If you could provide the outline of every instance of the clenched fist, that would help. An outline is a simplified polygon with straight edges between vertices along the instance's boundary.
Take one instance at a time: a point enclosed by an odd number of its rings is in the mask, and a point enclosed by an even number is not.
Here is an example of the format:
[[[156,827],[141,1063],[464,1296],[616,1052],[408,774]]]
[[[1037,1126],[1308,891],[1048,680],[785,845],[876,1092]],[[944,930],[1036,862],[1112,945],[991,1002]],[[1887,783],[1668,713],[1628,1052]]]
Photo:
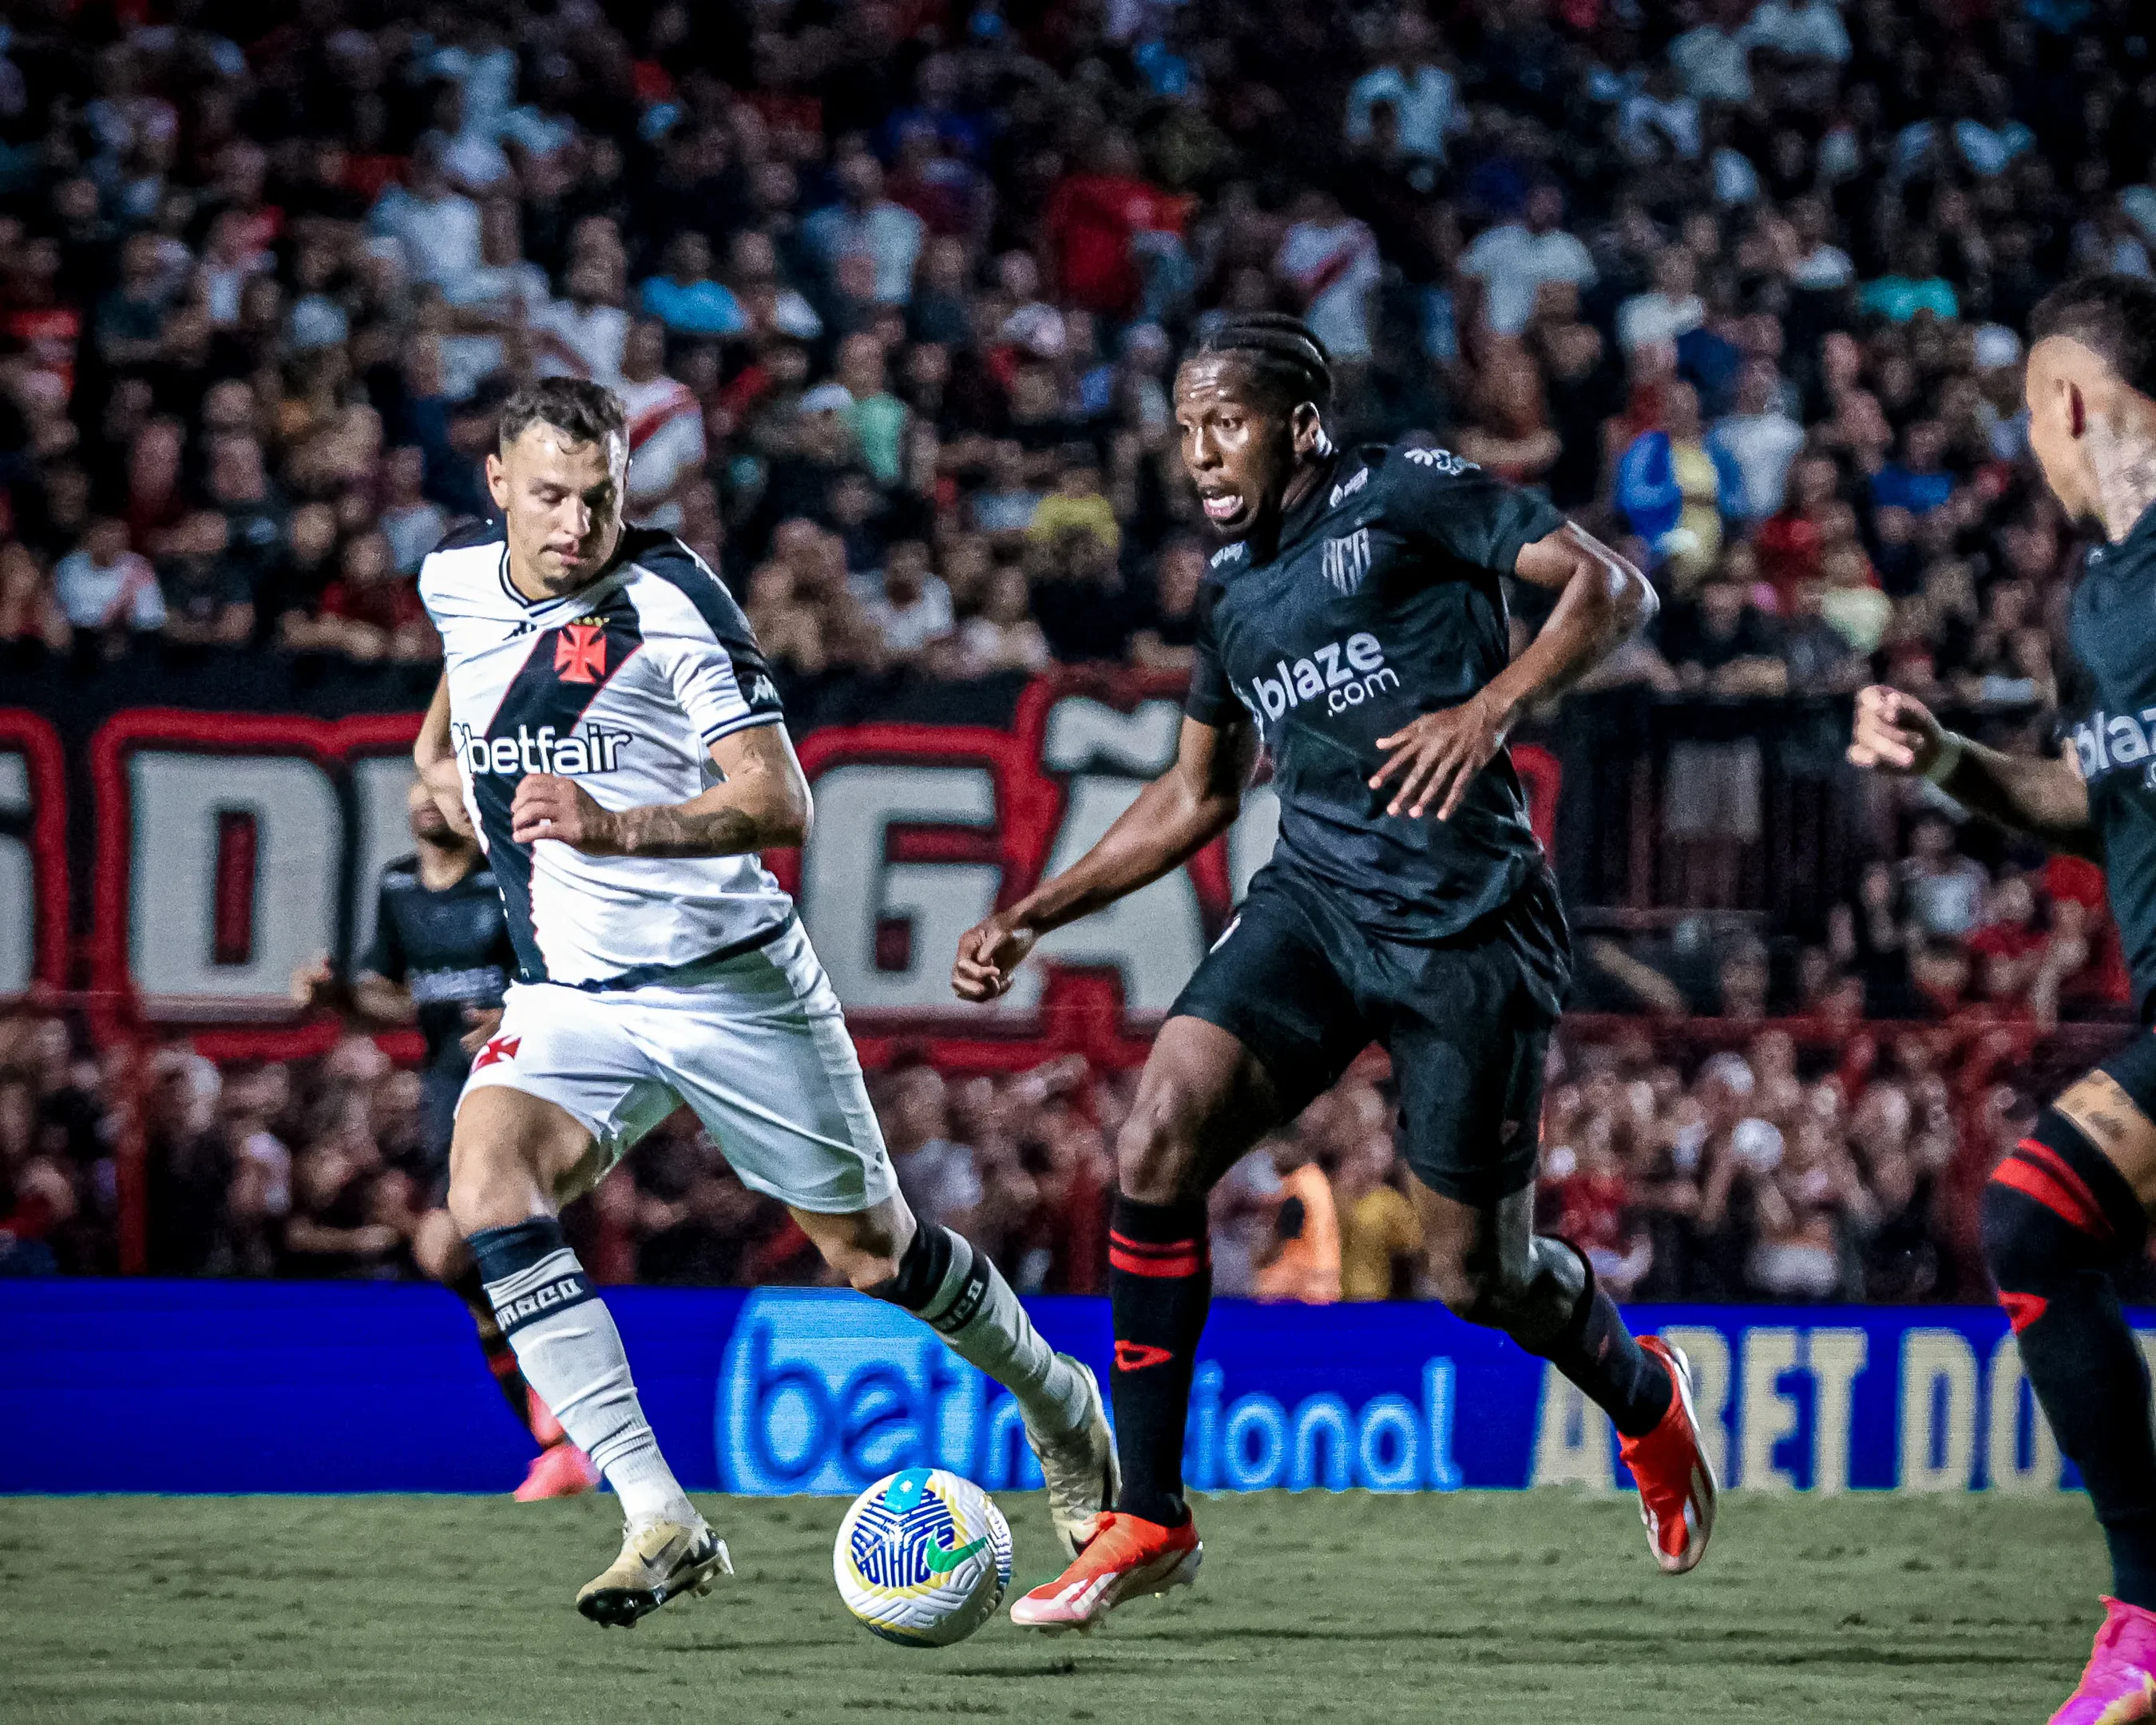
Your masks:
[[[956,993],[962,999],[977,1004],[993,1000],[1009,990],[1016,968],[1030,952],[1037,937],[1033,930],[1011,922],[1005,914],[998,914],[970,929],[960,940],[951,983]]]
[[[1861,691],[1856,697],[1852,738],[1846,757],[1856,766],[1899,776],[1920,776],[1931,771],[1948,746],[1945,730],[1922,703],[1900,691],[1881,685],[1870,685]]]
[[[614,814],[601,807],[574,779],[556,774],[537,773],[525,775],[518,783],[511,807],[512,839],[521,845],[542,839],[556,839],[588,855],[622,855],[619,821]]]

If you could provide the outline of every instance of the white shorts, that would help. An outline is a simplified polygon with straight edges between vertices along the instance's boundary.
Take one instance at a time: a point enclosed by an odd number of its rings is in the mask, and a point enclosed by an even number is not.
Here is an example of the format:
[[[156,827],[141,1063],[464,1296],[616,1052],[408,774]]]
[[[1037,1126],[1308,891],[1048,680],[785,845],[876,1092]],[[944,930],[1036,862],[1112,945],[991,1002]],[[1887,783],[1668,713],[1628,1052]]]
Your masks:
[[[744,1184],[805,1211],[848,1214],[871,1207],[896,1192],[896,1180],[836,995],[798,921],[764,947],[707,967],[690,984],[594,992],[551,983],[511,986],[499,1031],[477,1059],[464,1091],[504,1086],[555,1103],[584,1124],[598,1144],[605,1168],[685,1102],[696,1112]]]

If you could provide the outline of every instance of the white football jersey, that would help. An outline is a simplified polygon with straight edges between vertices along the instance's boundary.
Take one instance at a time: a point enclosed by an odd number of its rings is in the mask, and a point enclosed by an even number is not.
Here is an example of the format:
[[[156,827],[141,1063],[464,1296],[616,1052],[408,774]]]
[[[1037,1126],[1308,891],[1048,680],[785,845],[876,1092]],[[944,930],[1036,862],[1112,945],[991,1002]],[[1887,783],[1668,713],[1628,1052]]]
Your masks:
[[[531,603],[511,584],[502,526],[490,522],[453,536],[424,561],[419,593],[444,643],[454,739],[469,808],[504,900],[522,981],[630,987],[774,936],[793,915],[789,898],[754,855],[702,859],[590,857],[556,839],[521,845],[511,840],[510,812],[517,781],[527,772],[550,772],[574,778],[605,809],[682,803],[721,780],[707,746],[733,732],[782,721],[779,697],[742,612],[711,569],[670,533],[629,527],[608,572],[574,595]]]

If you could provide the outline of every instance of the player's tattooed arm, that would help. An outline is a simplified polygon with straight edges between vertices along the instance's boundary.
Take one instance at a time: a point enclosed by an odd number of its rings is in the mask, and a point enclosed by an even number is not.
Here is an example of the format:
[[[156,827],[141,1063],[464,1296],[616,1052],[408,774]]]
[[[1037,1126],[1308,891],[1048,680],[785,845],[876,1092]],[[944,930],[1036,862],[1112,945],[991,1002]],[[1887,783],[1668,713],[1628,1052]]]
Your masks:
[[[2010,755],[1948,732],[1922,703],[1901,691],[1876,685],[1858,692],[1848,758],[1858,767],[1898,776],[1930,778],[1958,802],[2001,824],[2030,834],[2056,850],[2101,863],[2101,835],[2092,819],[2087,789],[2071,742],[2058,757]]]
[[[952,971],[952,989],[963,999],[982,1003],[1001,996],[1039,936],[1099,910],[1178,867],[1234,823],[1255,762],[1257,744],[1253,729],[1240,718],[1216,727],[1187,717],[1182,722],[1177,758],[1163,774],[1147,784],[1096,844],[1069,868],[962,936]]]
[[[512,838],[518,843],[555,839],[589,855],[680,858],[732,855],[803,842],[812,815],[809,788],[783,726],[774,723],[738,731],[711,745],[711,754],[725,781],[684,803],[607,810],[573,778],[552,774],[527,774],[519,782],[511,807]]]
[[[1531,706],[1563,692],[1651,619],[1658,606],[1654,591],[1639,569],[1569,521],[1556,531],[1521,549],[1513,572],[1518,578],[1560,593],[1552,614],[1528,646],[1476,695],[1458,706],[1422,716],[1395,733],[1377,739],[1388,757],[1369,782],[1372,789],[1391,789],[1387,814],[1419,819],[1435,809],[1437,819],[1446,820],[1455,812],[1476,775],[1494,758],[1512,726]]]

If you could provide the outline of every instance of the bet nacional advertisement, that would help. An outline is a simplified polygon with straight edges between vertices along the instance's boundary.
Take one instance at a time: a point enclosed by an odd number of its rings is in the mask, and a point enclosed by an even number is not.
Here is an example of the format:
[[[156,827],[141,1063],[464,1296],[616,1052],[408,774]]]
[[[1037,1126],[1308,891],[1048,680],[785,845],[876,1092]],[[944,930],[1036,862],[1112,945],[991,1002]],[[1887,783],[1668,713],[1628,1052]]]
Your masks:
[[[498,1400],[459,1301],[444,1291],[412,1284],[44,1280],[0,1283],[0,1492],[507,1491],[522,1475],[529,1441]],[[1219,1302],[1200,1347],[1184,1466],[1194,1489],[1436,1491],[1552,1486],[1611,1491],[1621,1484],[1609,1424],[1563,1379],[1502,1337],[1424,1303],[1319,1307]],[[849,1496],[895,1469],[940,1465],[997,1492],[1039,1483],[1011,1401],[905,1313],[843,1291],[609,1288],[645,1406],[675,1470],[693,1491]],[[1700,1414],[1724,1483],[1758,1491],[2051,1493],[2076,1485],[2033,1403],[2001,1313],[1980,1308],[1655,1307],[1630,1316],[1686,1348],[1698,1376]],[[1106,1372],[1111,1343],[1105,1301],[1054,1297],[1028,1302],[1045,1335]],[[2156,1313],[2141,1313],[2143,1347],[2156,1357]]]

